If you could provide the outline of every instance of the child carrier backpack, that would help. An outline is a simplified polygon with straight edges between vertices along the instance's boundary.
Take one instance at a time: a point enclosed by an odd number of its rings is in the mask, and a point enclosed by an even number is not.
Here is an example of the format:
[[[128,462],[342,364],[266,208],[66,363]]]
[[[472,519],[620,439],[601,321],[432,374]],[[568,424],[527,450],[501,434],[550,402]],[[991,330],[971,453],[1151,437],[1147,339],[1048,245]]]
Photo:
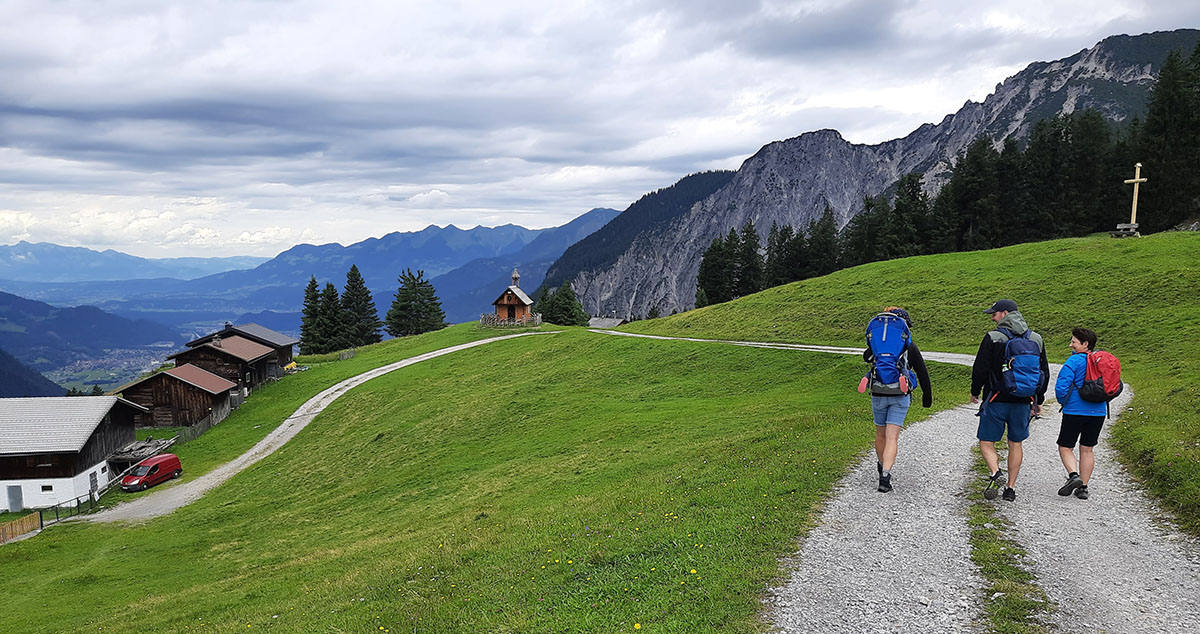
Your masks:
[[[869,388],[871,393],[877,395],[904,395],[911,392],[916,382],[915,374],[908,364],[907,348],[910,337],[910,331],[904,319],[892,313],[881,313],[872,318],[866,329],[866,341],[873,358],[872,365],[861,383],[859,391],[864,392]]]
[[[1004,351],[1004,363],[1001,373],[1001,384],[996,387],[993,399],[999,394],[1015,398],[1031,398],[1046,385],[1048,378],[1042,371],[1040,362],[1041,350],[1039,343],[1030,337],[1032,330],[1027,330],[1019,336],[1006,328],[1000,328],[996,330],[1008,338]]]
[[[1085,377],[1082,385],[1079,389],[1079,395],[1083,400],[1091,402],[1109,402],[1118,396],[1123,390],[1123,384],[1121,380],[1121,366],[1119,360],[1109,352],[1100,350],[1087,354]]]

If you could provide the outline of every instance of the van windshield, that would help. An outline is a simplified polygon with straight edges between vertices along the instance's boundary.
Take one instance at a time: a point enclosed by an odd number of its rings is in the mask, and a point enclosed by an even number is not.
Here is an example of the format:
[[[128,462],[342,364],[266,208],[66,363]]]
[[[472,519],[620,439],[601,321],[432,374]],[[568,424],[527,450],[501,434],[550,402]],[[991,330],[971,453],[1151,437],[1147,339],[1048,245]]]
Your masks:
[[[150,471],[150,467],[145,465],[141,465],[134,468],[130,475],[135,476],[141,476],[145,475]]]

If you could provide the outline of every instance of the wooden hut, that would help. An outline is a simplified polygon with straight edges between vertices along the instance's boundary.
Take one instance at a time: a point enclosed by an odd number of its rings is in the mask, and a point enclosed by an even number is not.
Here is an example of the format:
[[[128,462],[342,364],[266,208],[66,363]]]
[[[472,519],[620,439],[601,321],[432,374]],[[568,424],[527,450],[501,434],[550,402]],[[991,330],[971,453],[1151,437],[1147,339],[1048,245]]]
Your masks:
[[[238,389],[235,383],[191,364],[171,368],[134,382],[114,391],[127,400],[147,408],[148,412],[138,415],[136,421],[139,426],[190,426],[200,423],[216,424],[225,418],[232,409],[231,390]]]
[[[293,361],[293,346],[299,343],[298,339],[275,331],[260,325],[253,323],[238,325],[226,322],[223,329],[187,343],[187,347],[194,347],[206,344],[217,338],[227,338],[231,336],[239,336],[269,347],[275,350],[276,356],[273,362],[281,368],[286,366]]]
[[[497,319],[511,321],[528,321],[532,316],[532,307],[534,302],[519,287],[520,274],[515,268],[512,275],[512,284],[493,303]]]
[[[0,511],[48,506],[70,501],[95,491],[116,475],[107,463],[107,457],[135,441],[135,416],[146,413],[146,408],[115,396],[81,396],[73,397],[0,398]]]
[[[226,337],[215,337],[203,344],[188,348],[167,357],[169,359],[174,359],[177,367],[190,364],[246,388],[254,388],[271,376],[271,367],[278,367],[275,349],[258,343],[237,335]]]

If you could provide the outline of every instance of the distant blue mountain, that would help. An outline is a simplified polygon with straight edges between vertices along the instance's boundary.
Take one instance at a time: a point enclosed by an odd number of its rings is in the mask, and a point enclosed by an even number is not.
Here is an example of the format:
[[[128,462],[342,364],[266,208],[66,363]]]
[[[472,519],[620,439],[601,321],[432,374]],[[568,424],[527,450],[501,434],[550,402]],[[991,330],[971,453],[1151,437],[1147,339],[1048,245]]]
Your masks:
[[[167,277],[187,280],[232,270],[252,268],[270,259],[263,257],[244,256],[213,258],[188,257],[155,259],[138,257],[112,250],[98,251],[81,247],[71,247],[48,243],[32,243],[21,241],[14,245],[0,245],[0,279],[39,282],[69,282]]]
[[[559,227],[548,229],[519,251],[501,256],[473,260],[454,270],[431,279],[450,323],[457,323],[479,319],[480,313],[492,311],[492,303],[511,282],[511,274],[514,268],[519,269],[521,287],[531,293],[541,284],[547,269],[566,249],[604,226],[621,212],[605,208],[596,208]]]
[[[106,312],[93,306],[59,307],[0,292],[0,346],[22,362],[36,370],[45,371],[60,368],[75,360],[103,358],[110,349],[144,348],[158,344],[167,349],[185,341],[177,332],[163,325],[145,320],[129,320]]]
[[[62,396],[67,390],[26,366],[5,351],[0,348],[0,397]]]

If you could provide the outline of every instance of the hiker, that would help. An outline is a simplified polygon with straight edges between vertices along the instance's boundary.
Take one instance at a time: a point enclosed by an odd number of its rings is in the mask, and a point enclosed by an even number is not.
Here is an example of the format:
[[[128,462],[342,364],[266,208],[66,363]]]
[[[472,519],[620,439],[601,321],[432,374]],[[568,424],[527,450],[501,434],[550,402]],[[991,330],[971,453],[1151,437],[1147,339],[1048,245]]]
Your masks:
[[[990,473],[984,495],[985,499],[996,499],[1001,482],[1005,482],[1003,498],[1008,501],[1016,501],[1015,487],[1023,457],[1022,442],[1028,437],[1031,418],[1040,416],[1049,377],[1049,368],[1042,337],[1029,329],[1014,300],[1000,299],[985,311],[997,326],[984,336],[972,366],[971,404],[983,402],[980,408],[977,436],[981,452]],[[1004,481],[995,444],[1003,438],[1007,427],[1009,477]]]
[[[1085,400],[1079,391],[1085,380],[1089,353],[1094,352],[1097,336],[1092,330],[1084,328],[1074,328],[1069,345],[1073,353],[1064,363],[1056,381],[1055,390],[1056,397],[1062,405],[1062,420],[1058,440],[1060,458],[1068,474],[1066,483],[1057,491],[1060,496],[1069,496],[1073,493],[1079,499],[1086,500],[1089,496],[1088,484],[1094,469],[1094,448],[1097,443],[1107,412],[1107,404],[1103,401],[1096,402]],[[1079,454],[1077,462],[1074,450],[1077,441],[1079,445]]]
[[[892,491],[891,473],[898,451],[898,438],[911,403],[912,382],[911,375],[915,373],[922,392],[922,406],[927,409],[933,404],[929,375],[921,353],[910,335],[911,320],[907,311],[892,305],[874,318],[868,328],[868,345],[863,354],[864,361],[873,365],[860,386],[860,391],[865,391],[869,383],[872,397],[872,405],[876,434],[875,443],[879,481],[877,491],[885,493]],[[882,338],[872,335],[872,325],[877,328],[885,322],[891,322],[893,331],[902,333],[894,349],[889,352],[885,334]],[[886,358],[892,358],[890,371],[880,367]],[[896,383],[890,383],[890,373],[896,373]],[[880,352],[878,363],[874,351]]]

